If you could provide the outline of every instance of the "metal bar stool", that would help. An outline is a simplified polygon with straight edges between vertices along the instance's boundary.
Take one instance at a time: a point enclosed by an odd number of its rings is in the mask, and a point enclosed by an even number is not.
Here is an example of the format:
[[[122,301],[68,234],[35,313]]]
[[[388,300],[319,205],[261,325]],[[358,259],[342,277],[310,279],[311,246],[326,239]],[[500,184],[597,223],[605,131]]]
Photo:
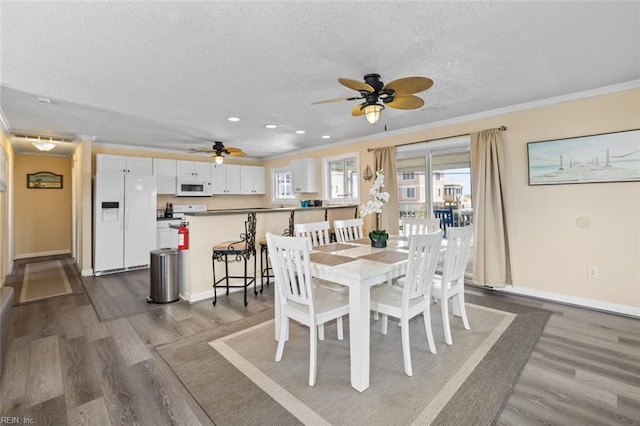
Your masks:
[[[261,277],[261,293],[266,279],[266,285],[268,286],[270,281],[269,280],[270,278],[274,278],[273,270],[271,266],[269,266],[269,259],[268,248],[266,238],[262,238],[259,242],[260,248]]]
[[[245,226],[245,232],[241,234],[239,241],[226,241],[214,246],[212,250],[213,280],[214,295],[213,306],[217,301],[217,294],[216,289],[219,284],[224,281],[226,289],[226,295],[229,295],[229,288],[244,288],[244,305],[247,306],[247,288],[252,282],[254,285],[254,295],[258,294],[256,286],[256,251],[255,244],[256,222],[256,213],[249,213]],[[229,275],[228,265],[229,261],[241,261],[242,259],[244,263],[244,276],[237,276]],[[225,275],[216,281],[215,264],[216,261],[225,261]],[[254,260],[253,277],[249,280],[248,271],[248,263],[253,255]],[[229,285],[229,278],[243,279],[243,284],[239,285]],[[231,255],[231,260],[228,259]],[[260,291],[262,293],[262,286]]]

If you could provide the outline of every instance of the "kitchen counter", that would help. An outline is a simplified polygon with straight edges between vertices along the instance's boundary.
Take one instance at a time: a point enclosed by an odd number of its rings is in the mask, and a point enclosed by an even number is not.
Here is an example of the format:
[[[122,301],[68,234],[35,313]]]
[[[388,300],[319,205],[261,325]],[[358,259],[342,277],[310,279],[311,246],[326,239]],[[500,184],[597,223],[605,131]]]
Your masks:
[[[349,205],[336,205],[312,207],[272,207],[274,208],[267,207],[245,208],[211,210],[204,212],[193,212],[185,213],[185,216],[204,216],[227,215],[231,214],[256,213],[273,213],[280,212],[324,210],[351,208],[356,209],[360,207],[357,205],[347,204]]]
[[[279,235],[293,235],[293,224],[328,221],[332,224],[334,220],[355,218],[358,214],[359,206],[350,204],[315,207],[288,207],[212,210],[204,212],[185,212],[185,219],[188,223],[189,237],[189,249],[180,251],[180,282],[180,296],[185,300],[192,303],[213,297],[212,280],[212,246],[225,241],[239,241],[245,230],[245,222],[249,213],[256,213],[256,243],[269,232]],[[240,276],[244,275],[243,262],[230,262],[228,266],[230,274]],[[255,267],[259,287],[260,270],[260,261],[258,258]],[[222,272],[225,267],[224,262],[215,262],[216,270]],[[253,275],[253,258],[249,263],[249,274]],[[225,294],[225,288],[218,288],[218,296]],[[256,256],[259,256],[259,248],[256,246]],[[231,282],[232,286],[238,282]]]

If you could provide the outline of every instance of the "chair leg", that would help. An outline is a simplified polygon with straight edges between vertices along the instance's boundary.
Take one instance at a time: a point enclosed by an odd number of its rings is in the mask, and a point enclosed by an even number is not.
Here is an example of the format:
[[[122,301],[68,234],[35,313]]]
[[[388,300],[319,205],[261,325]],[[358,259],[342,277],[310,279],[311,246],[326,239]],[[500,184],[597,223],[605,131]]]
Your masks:
[[[278,343],[277,348],[275,360],[277,362],[281,361],[283,354],[284,345],[287,339],[288,332],[289,326],[289,318],[282,314],[280,322],[280,334]]]
[[[213,280],[213,285],[214,297],[213,302],[212,302],[215,307],[217,300],[216,277],[215,272],[215,259],[212,255],[212,260]]]
[[[256,295],[258,294],[257,287],[256,279],[257,263],[257,257],[255,252],[252,252],[253,257],[254,261],[253,275],[254,291],[254,295],[258,296]],[[262,293],[263,289],[262,288],[262,282],[261,285],[260,293]]]
[[[401,320],[402,324],[402,328],[401,332],[402,340],[403,355],[404,359],[405,372],[408,376],[412,376],[412,370],[410,349],[409,332],[409,326],[408,319],[404,318]]]
[[[464,299],[464,288],[462,285],[459,292],[457,296],[458,305],[463,322],[463,325],[466,330],[470,330],[470,328],[466,311]]]
[[[388,317],[386,314],[382,314],[381,327],[381,334],[385,335],[387,334],[388,322]]]
[[[378,319],[379,321],[379,313],[377,311],[373,311],[373,319],[377,321]]]
[[[227,297],[229,294],[229,281],[228,262],[228,256],[229,255],[225,254],[225,274],[226,292]]]
[[[431,353],[435,354],[437,353],[434,339],[433,334],[430,316],[430,308],[427,308],[423,313],[423,317],[425,329],[427,337],[429,348]]]
[[[449,311],[448,313],[449,305],[449,300],[448,296],[441,298],[441,306],[442,320],[445,338],[445,342],[449,345],[452,345],[452,339],[449,320]]]
[[[247,267],[247,260],[245,256],[244,261],[244,284],[243,288],[244,300],[244,306],[246,307],[248,303],[247,300],[247,287],[249,283],[248,284]]]
[[[343,321],[342,317],[338,317],[337,320],[337,330],[338,340],[342,340],[344,339],[343,328]]]
[[[317,353],[317,344],[318,338],[316,330],[320,328],[320,326],[314,326],[312,322],[312,326],[310,328],[310,356],[309,379],[309,386],[314,386],[316,381]]]
[[[318,334],[318,338],[320,341],[324,341],[325,338],[324,333],[324,323],[322,324],[317,325]]]

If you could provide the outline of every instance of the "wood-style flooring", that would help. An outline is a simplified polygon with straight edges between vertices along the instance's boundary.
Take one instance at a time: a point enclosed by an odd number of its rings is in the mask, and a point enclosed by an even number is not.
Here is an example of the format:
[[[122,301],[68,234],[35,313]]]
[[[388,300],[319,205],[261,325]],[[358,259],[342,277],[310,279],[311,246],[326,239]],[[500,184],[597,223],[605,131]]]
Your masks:
[[[183,302],[165,305],[157,309],[102,322],[98,318],[86,293],[13,307],[9,347],[0,394],[0,416],[31,419],[37,425],[111,425],[211,425],[211,421],[154,348],[160,345],[178,340],[273,308],[273,285],[256,297],[250,292],[248,306],[244,308],[241,294],[219,297],[217,307],[206,301],[190,305]],[[498,421],[499,425],[615,425],[640,424],[640,320],[469,287],[473,294],[549,309],[553,314]]]

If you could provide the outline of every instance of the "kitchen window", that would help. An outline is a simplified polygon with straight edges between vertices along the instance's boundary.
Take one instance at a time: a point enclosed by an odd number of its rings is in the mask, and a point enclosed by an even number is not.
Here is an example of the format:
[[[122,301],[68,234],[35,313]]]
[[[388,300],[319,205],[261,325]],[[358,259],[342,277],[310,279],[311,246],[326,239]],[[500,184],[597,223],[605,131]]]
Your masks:
[[[292,189],[292,179],[290,167],[283,167],[281,168],[276,168],[271,170],[272,196],[272,203],[279,203],[283,204],[296,202],[295,195]]]
[[[324,191],[326,199],[332,202],[353,203],[357,203],[359,199],[359,181],[360,177],[359,166],[359,159],[357,153],[324,159]]]

